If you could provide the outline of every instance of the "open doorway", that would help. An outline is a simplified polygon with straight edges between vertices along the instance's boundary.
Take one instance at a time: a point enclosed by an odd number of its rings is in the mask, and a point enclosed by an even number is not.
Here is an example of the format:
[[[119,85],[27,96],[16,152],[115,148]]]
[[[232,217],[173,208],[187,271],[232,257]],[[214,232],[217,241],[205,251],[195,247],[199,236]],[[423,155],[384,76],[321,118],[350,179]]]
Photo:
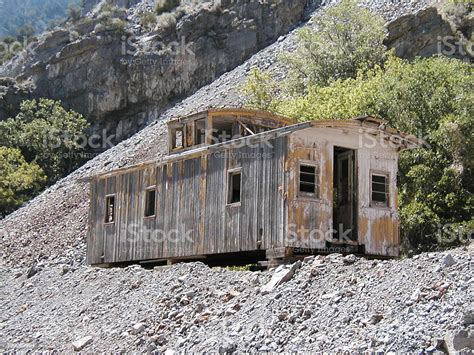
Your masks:
[[[334,147],[334,172],[333,189],[334,193],[333,200],[333,226],[334,232],[333,237],[335,242],[339,244],[357,244],[357,210],[356,206],[357,202],[357,180],[355,154],[355,150],[339,147]]]

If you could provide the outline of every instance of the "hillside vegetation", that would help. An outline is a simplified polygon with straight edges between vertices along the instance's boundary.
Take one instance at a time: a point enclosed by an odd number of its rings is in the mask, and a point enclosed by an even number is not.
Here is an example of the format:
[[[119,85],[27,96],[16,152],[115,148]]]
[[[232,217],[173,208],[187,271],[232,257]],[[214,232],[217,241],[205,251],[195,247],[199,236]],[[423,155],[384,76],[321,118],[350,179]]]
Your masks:
[[[420,149],[405,152],[400,156],[399,189],[399,200],[405,251],[417,251],[449,246],[469,241],[474,225],[474,120],[474,74],[472,65],[459,60],[436,57],[410,61],[399,59],[383,48],[383,22],[367,10],[359,8],[354,2],[344,0],[341,5],[333,8],[324,16],[318,19],[314,30],[306,29],[299,32],[297,48],[293,53],[282,56],[281,61],[287,65],[290,75],[283,83],[277,83],[270,72],[252,71],[243,89],[249,107],[268,110],[300,120],[346,119],[364,115],[372,115],[388,120],[391,126],[414,135],[425,140],[427,144]],[[338,22],[338,27],[329,25]]]

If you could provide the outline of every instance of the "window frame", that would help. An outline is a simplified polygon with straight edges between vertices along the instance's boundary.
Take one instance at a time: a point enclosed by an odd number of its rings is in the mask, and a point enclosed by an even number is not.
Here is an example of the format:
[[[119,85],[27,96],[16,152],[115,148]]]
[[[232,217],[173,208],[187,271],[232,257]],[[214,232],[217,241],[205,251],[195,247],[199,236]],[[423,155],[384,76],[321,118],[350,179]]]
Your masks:
[[[374,208],[385,209],[391,209],[391,200],[390,196],[391,190],[390,173],[385,171],[375,170],[371,170],[369,177],[369,189],[370,193],[369,197],[370,201],[370,207]],[[373,200],[373,176],[384,177],[386,182],[383,184],[386,186],[386,190],[384,193],[386,197],[385,203],[378,201]],[[378,191],[376,192],[381,194],[383,193]]]
[[[243,168],[239,167],[238,168],[228,169],[227,172],[227,186],[226,193],[227,191],[226,202],[226,206],[239,206],[241,205],[242,197],[242,185],[243,187],[242,178],[242,169]],[[233,186],[232,183],[232,176],[236,174],[240,174],[240,184],[239,189],[240,193],[240,197],[238,202],[230,202],[232,195],[231,187]]]
[[[301,160],[298,162],[297,171],[296,188],[298,198],[303,198],[315,200],[320,200],[321,174],[321,165],[318,161],[310,160]],[[313,167],[315,170],[315,191],[313,192],[301,191],[301,167],[304,166]]]
[[[117,208],[116,203],[116,195],[115,193],[113,194],[109,194],[105,195],[105,207],[104,224],[106,225],[110,225],[115,224],[116,218],[116,212]],[[108,216],[109,216],[108,212],[108,208],[109,204],[108,202],[110,198],[113,198],[113,208],[112,221],[108,221]]]
[[[157,192],[156,185],[153,185],[146,188],[145,189],[144,208],[143,214],[143,218],[147,219],[148,218],[156,218],[157,213],[157,200],[156,195],[157,197],[156,190]],[[151,215],[146,215],[147,211],[147,209],[148,195],[149,191],[154,191],[155,195],[154,199],[153,212],[155,212]]]

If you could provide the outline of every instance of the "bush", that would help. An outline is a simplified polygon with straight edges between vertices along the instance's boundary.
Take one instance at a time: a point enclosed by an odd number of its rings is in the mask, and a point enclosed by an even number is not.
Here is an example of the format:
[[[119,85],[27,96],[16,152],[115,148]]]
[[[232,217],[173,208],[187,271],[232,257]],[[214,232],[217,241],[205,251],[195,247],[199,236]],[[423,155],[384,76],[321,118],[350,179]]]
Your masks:
[[[157,22],[156,29],[159,30],[165,30],[175,29],[176,27],[177,22],[176,18],[173,14],[169,13],[165,13],[160,15],[157,17]]]
[[[156,0],[155,7],[155,12],[159,15],[163,13],[172,11],[174,9],[180,5],[180,0]]]
[[[149,31],[153,30],[155,27],[157,23],[157,17],[153,12],[147,11],[148,12],[143,12],[139,14],[140,24],[143,28]]]
[[[316,19],[312,29],[304,28],[298,32],[298,42],[297,49],[292,53],[283,54],[280,59],[288,65],[290,77],[289,86],[297,92],[303,92],[308,85],[325,85],[335,78],[342,79],[356,76],[359,69],[367,70],[375,65],[383,63],[385,56],[385,47],[383,43],[385,36],[384,20],[368,10],[358,6],[356,2],[349,0],[343,0],[339,5],[331,7],[320,17]]]
[[[53,183],[74,170],[84,162],[83,156],[85,151],[84,138],[89,125],[81,115],[73,111],[67,111],[62,107],[60,102],[46,99],[22,101],[20,108],[20,113],[14,118],[10,118],[5,121],[0,122],[0,146],[20,149],[27,162],[36,161],[47,175],[49,184]]]
[[[74,22],[80,21],[82,13],[82,8],[79,6],[73,3],[70,3],[68,7],[68,17]]]
[[[13,211],[39,192],[47,179],[42,170],[36,162],[28,163],[18,149],[0,146],[0,215],[5,216]]]

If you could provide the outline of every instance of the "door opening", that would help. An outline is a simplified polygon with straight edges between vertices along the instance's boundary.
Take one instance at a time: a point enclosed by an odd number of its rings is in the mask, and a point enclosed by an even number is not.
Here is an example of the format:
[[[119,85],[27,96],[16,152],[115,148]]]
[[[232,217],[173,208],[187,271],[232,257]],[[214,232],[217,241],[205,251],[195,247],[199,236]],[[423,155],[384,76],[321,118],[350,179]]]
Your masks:
[[[334,164],[333,189],[334,193],[333,200],[333,242],[340,244],[357,244],[357,179],[355,157],[355,151],[353,150],[340,147],[334,147]]]

